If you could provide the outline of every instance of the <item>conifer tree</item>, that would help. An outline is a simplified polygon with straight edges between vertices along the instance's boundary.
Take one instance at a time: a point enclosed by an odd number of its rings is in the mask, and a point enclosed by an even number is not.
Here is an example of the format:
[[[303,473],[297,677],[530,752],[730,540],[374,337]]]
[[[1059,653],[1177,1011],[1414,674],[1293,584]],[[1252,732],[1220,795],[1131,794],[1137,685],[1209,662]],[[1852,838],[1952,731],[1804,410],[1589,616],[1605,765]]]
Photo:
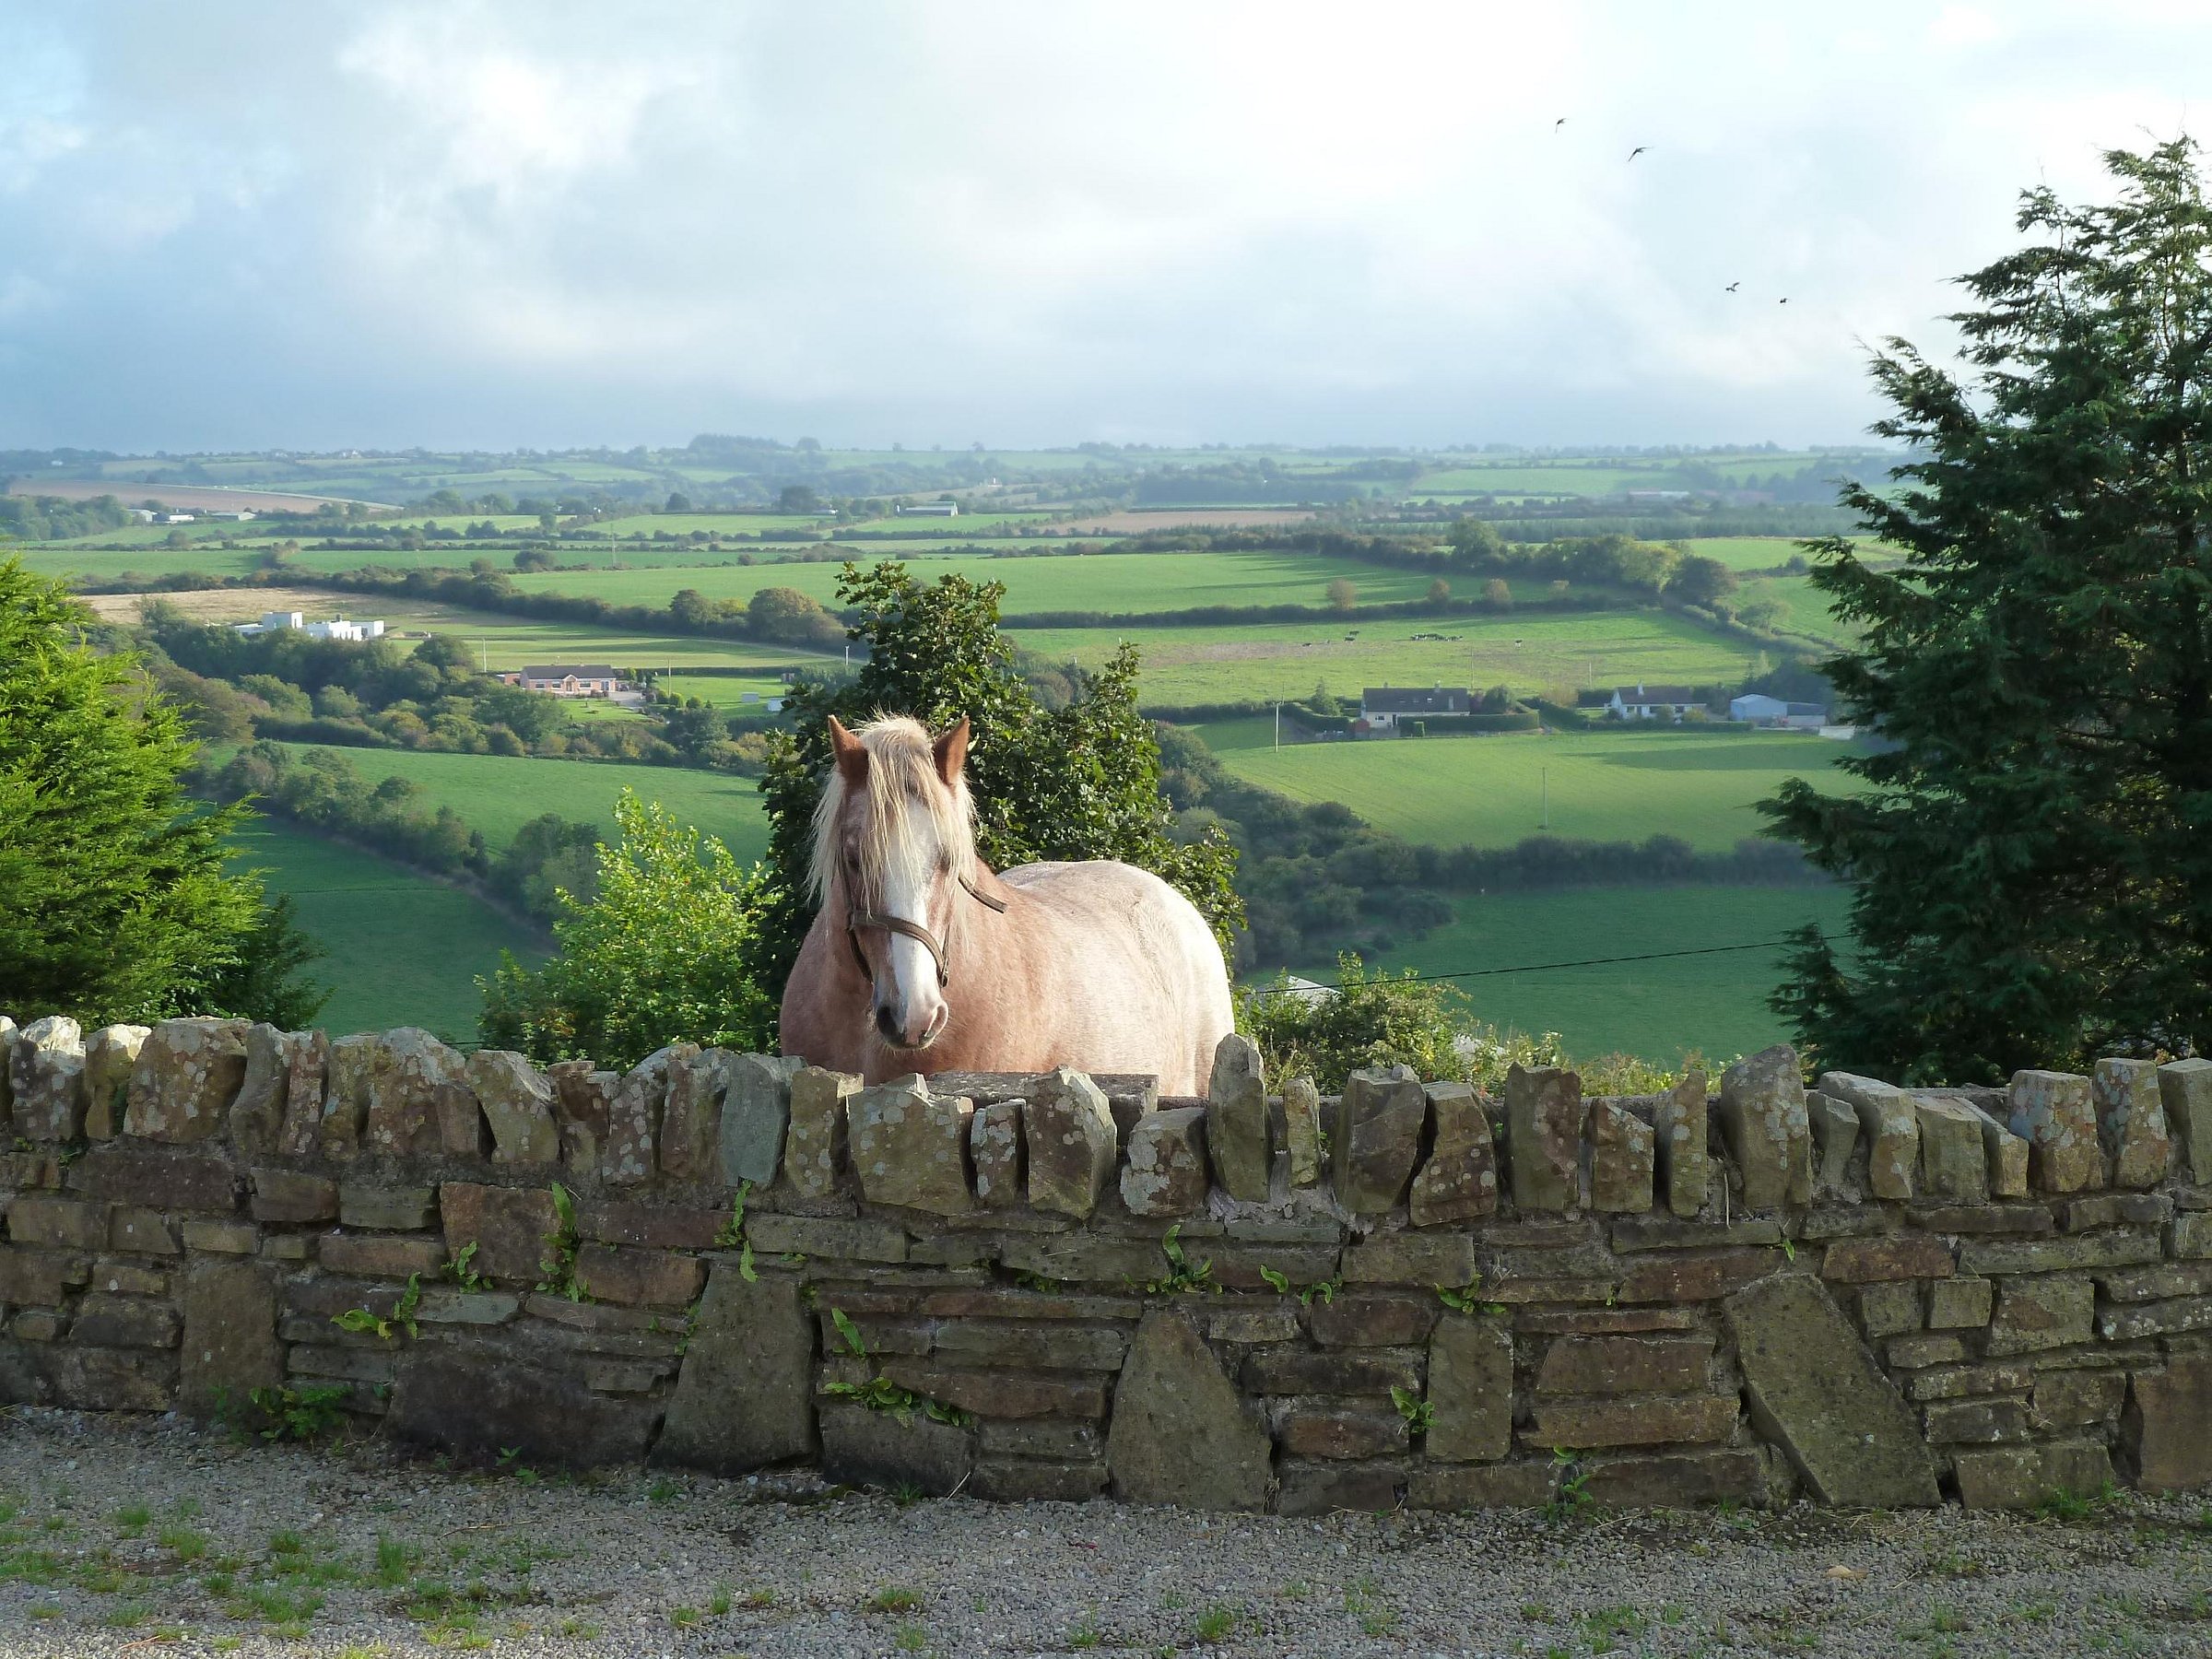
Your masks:
[[[1824,1064],[1912,1080],[1995,1081],[2024,1065],[2077,1066],[2115,1046],[2171,1051],[2212,1042],[2212,217],[2194,141],[2106,156],[2118,190],[2110,205],[2066,206],[2046,188],[2025,193],[2018,222],[2027,244],[1962,280],[1973,305],[1956,315],[1970,371],[1955,375],[1896,339],[1871,367],[1894,412],[1873,429],[1912,447],[1894,495],[1853,487],[1842,498],[1904,562],[1878,570],[1842,539],[1816,544],[1815,582],[1862,638],[1824,668],[1857,720],[1876,726],[1886,747],[1842,762],[1866,787],[1843,795],[1795,779],[1764,806],[1773,830],[1853,886],[1851,945],[1841,957],[1811,928],[1796,935],[1789,979],[1773,1000]]]

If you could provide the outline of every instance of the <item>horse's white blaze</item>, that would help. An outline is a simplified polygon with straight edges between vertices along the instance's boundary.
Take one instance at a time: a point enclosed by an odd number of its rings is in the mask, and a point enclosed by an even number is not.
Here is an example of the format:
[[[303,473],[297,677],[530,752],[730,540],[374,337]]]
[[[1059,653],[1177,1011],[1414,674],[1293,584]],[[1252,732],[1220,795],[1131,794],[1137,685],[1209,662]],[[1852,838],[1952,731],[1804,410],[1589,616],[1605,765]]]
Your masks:
[[[889,1006],[895,1026],[908,1045],[918,1045],[935,1036],[946,1017],[946,1006],[938,981],[935,959],[919,941],[894,931],[886,935],[893,993]],[[933,848],[933,856],[918,869],[912,857],[886,861],[882,901],[886,913],[912,923],[936,936],[929,902],[934,886],[927,873],[934,865],[935,839],[925,826],[910,824],[910,836],[900,840],[910,846]],[[926,818],[919,812],[910,815],[910,820]]]

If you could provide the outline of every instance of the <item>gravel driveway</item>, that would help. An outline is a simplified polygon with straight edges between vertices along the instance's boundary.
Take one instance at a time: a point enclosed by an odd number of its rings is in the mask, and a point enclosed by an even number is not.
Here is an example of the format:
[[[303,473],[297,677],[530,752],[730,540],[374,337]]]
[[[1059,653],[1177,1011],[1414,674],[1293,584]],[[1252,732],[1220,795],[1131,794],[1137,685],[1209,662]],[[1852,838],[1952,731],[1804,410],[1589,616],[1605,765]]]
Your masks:
[[[728,1481],[629,1471],[577,1479],[518,1468],[465,1473],[404,1456],[377,1441],[316,1449],[243,1443],[175,1421],[0,1410],[0,1654],[389,1655],[483,1650],[504,1654],[825,1655],[1029,1653],[1415,1654],[1971,1654],[2212,1652],[2212,1519],[2202,1502],[2119,1498],[2077,1517],[1832,1513],[1798,1506],[1780,1514],[1667,1513],[1549,1520],[1532,1514],[1341,1516],[1325,1520],[1219,1518],[1112,1506],[917,1501],[827,1488],[810,1477]]]

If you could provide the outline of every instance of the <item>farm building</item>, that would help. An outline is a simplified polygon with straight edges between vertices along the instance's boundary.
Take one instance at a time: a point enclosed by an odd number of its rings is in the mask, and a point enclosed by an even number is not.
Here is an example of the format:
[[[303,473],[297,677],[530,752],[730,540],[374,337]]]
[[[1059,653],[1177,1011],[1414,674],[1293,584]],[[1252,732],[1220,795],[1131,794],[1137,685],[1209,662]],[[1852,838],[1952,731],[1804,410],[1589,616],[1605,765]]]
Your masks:
[[[1759,725],[1798,730],[1818,730],[1828,723],[1829,712],[1826,706],[1816,703],[1787,701],[1761,694],[1751,694],[1734,698],[1729,706],[1732,719]]]
[[[1399,721],[1470,714],[1473,696],[1467,689],[1437,686],[1429,688],[1380,687],[1362,688],[1360,718],[1370,729],[1382,731],[1395,730]]]
[[[328,621],[309,623],[301,611],[264,613],[259,621],[233,625],[236,631],[248,636],[285,630],[300,631],[313,639],[359,642],[382,637],[387,625],[381,619],[359,621],[336,617]]]
[[[903,515],[941,516],[949,517],[958,515],[959,509],[958,500],[934,500],[916,502],[900,502],[897,511]]]
[[[1609,714],[1624,720],[1671,720],[1678,722],[1693,711],[1704,711],[1705,702],[1691,686],[1649,686],[1638,685],[1632,688],[1617,688],[1605,706]]]
[[[600,665],[536,665],[500,674],[500,677],[508,684],[560,697],[610,697],[621,687],[621,677],[615,667]]]

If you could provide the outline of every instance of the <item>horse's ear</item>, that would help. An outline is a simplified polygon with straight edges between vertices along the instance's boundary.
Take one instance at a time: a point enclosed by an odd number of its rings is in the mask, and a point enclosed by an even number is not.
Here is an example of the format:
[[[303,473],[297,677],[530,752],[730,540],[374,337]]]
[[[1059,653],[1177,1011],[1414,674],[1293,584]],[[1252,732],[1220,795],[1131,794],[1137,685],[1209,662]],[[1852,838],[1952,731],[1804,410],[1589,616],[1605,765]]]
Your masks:
[[[836,716],[830,715],[828,721],[836,765],[848,788],[865,787],[868,771],[869,754],[865,745],[840,722]]]
[[[971,722],[964,716],[957,724],[933,741],[933,748],[937,772],[948,789],[956,786],[961,775],[971,736]]]

